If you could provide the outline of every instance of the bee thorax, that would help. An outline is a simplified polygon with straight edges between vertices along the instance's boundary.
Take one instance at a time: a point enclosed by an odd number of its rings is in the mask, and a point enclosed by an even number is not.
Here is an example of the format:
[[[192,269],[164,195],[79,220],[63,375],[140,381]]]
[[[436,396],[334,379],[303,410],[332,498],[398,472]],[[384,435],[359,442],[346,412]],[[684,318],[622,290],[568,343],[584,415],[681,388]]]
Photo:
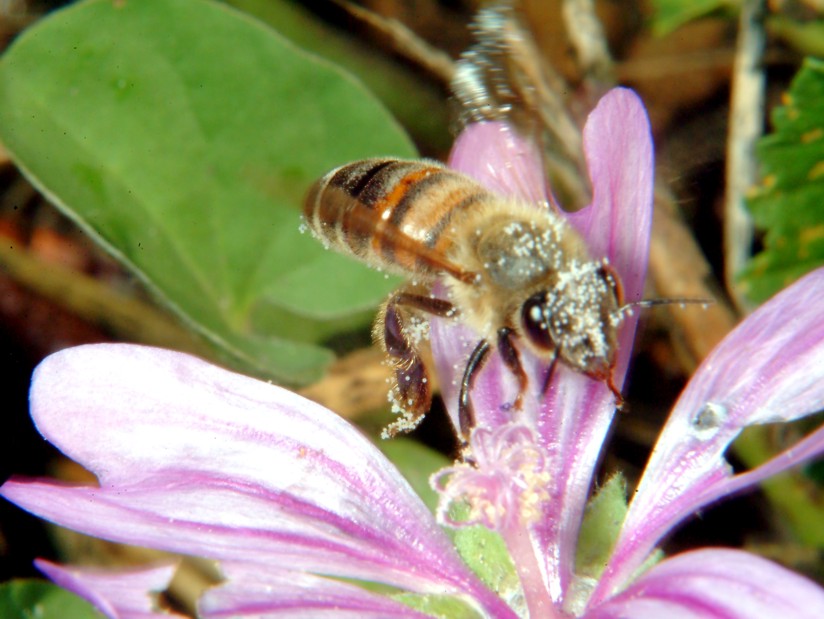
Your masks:
[[[477,253],[486,274],[495,285],[501,288],[511,290],[520,290],[534,281],[544,279],[549,272],[557,271],[564,259],[559,246],[559,231],[553,226],[537,226],[529,222],[514,221],[490,230],[477,243]]]

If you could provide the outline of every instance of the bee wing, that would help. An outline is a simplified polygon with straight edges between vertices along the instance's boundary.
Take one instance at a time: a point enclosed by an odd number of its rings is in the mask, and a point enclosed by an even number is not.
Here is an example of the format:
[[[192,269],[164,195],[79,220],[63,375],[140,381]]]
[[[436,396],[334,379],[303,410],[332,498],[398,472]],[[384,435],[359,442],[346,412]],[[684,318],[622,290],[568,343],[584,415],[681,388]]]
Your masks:
[[[570,89],[562,78],[541,61],[541,56],[520,12],[508,2],[480,11],[473,26],[476,42],[458,61],[451,88],[459,108],[459,122],[467,128],[479,123],[495,123],[497,127],[507,126],[498,140],[491,141],[500,153],[487,152],[485,156],[498,165],[495,171],[501,190],[532,201],[584,205],[589,192],[584,181],[586,177],[582,154],[580,130],[560,94]],[[510,172],[521,168],[513,163],[527,151],[544,164],[539,176],[551,178],[558,200],[550,196],[542,179],[540,194],[533,174],[519,175]],[[513,157],[507,163],[500,160],[506,156]]]

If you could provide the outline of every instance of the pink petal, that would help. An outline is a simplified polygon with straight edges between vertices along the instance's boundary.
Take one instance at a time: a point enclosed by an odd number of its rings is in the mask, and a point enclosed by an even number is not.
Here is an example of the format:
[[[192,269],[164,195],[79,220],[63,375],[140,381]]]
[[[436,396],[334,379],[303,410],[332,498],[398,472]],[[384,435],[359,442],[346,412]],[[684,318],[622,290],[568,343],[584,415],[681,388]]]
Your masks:
[[[639,578],[623,592],[584,615],[585,619],[616,619],[630,617],[637,619],[773,619],[779,618],[818,619],[824,616],[824,590],[815,583],[759,556],[740,551],[721,549],[706,549],[675,556],[655,566]]]
[[[542,162],[540,155],[535,145],[521,136],[506,123],[494,121],[471,124],[464,129],[453,146],[448,163],[450,167],[475,179],[488,189],[500,195],[518,198],[527,202],[548,207]]]
[[[643,103],[633,91],[625,88],[614,88],[604,95],[588,118],[584,130],[584,148],[593,191],[593,201],[591,206],[568,215],[570,221],[586,239],[593,256],[606,256],[619,272],[627,299],[631,301],[641,298],[646,273],[652,217],[653,185],[654,181],[653,146],[649,122]]]
[[[607,93],[589,116],[584,132],[584,147],[589,165],[594,197],[591,205],[574,214],[565,214],[584,237],[594,257],[608,257],[622,279],[627,300],[639,300],[643,291],[651,225],[653,159],[649,123],[642,103],[631,90],[617,88]],[[471,176],[492,191],[536,204],[536,208],[549,208],[540,155],[534,145],[504,123],[490,122],[469,125],[457,140],[450,156],[450,166]],[[445,399],[453,419],[457,420],[456,404],[460,378],[468,356],[477,341],[477,335],[448,321],[433,321],[433,345]],[[514,397],[514,383],[496,353],[486,367],[473,393],[477,401],[489,401],[489,406],[475,406],[484,414],[498,416],[502,403],[511,402]],[[575,398],[597,406],[591,399],[604,400],[601,406],[613,403],[604,386],[573,371],[562,371],[557,383],[571,383],[564,391],[576,394]],[[617,380],[621,382],[631,350],[636,320],[629,317],[621,334]],[[586,391],[592,382],[597,389],[593,394]],[[513,388],[501,391],[502,380]],[[497,425],[499,419],[491,418],[488,425]],[[542,372],[533,359],[533,371]],[[557,398],[565,398],[570,395],[562,392]]]
[[[680,398],[657,443],[631,506],[610,567],[605,574],[600,595],[609,595],[609,587],[617,587],[634,571],[663,536],[680,521],[706,504],[824,452],[824,432],[819,431],[769,463],[749,473],[734,476],[723,456],[729,445],[747,425],[793,420],[824,408],[824,328],[819,307],[824,291],[824,270],[818,270],[800,280],[762,306],[734,330],[704,361]]]
[[[569,217],[570,221],[585,237],[594,256],[606,256],[620,275],[628,302],[641,298],[647,262],[653,203],[653,148],[648,117],[640,99],[631,90],[616,88],[607,93],[589,116],[584,131],[584,146],[593,189],[593,204]],[[540,431],[555,453],[557,475],[551,503],[552,512],[539,532],[544,557],[556,557],[559,574],[551,574],[557,568],[547,563],[547,569],[559,590],[566,590],[571,580],[579,526],[589,492],[592,477],[614,413],[614,396],[603,383],[591,379],[566,367],[560,367],[542,406]],[[637,318],[631,315],[624,322],[619,337],[619,352],[615,372],[616,384],[622,385],[632,348]]]
[[[653,148],[648,118],[640,100],[631,90],[616,88],[605,95],[588,118],[584,131],[584,147],[593,189],[593,203],[581,211],[565,215],[586,240],[593,257],[607,257],[620,276],[628,301],[639,300],[643,291],[651,227],[653,192]],[[527,395],[522,416],[528,416],[545,441],[555,465],[549,515],[539,533],[540,553],[554,560],[546,565],[552,591],[564,591],[571,577],[577,531],[589,491],[592,475],[614,412],[614,397],[606,385],[559,364],[546,398],[536,388]],[[470,175],[490,189],[535,203],[539,207],[547,203],[540,158],[535,148],[499,122],[468,126],[457,142],[450,158],[450,165]],[[432,344],[444,397],[453,420],[457,420],[456,404],[461,374],[478,336],[447,322],[434,320],[432,326]],[[477,380],[472,394],[480,424],[496,427],[512,416],[505,406],[514,400],[517,387],[509,371],[504,367],[498,354],[494,354]],[[637,318],[628,317],[621,330],[615,380],[621,385],[630,356]],[[542,385],[545,366],[522,349],[522,357],[532,385]]]
[[[44,560],[36,560],[36,566],[56,584],[84,598],[92,604],[102,613],[111,619],[168,619],[182,616],[157,609],[153,595],[165,591],[176,569],[176,565],[167,565],[144,569],[115,571],[110,569],[100,569],[60,566]]]
[[[49,357],[36,371],[31,394],[32,413],[40,432],[65,453],[98,475],[100,487],[68,487],[51,482],[13,480],[4,485],[1,494],[36,514],[82,532],[117,541],[217,559],[289,565],[293,569],[380,581],[417,591],[458,590],[496,598],[465,567],[423,503],[396,470],[364,436],[333,413],[286,390],[217,368],[193,357],[169,351],[129,345],[97,345],[74,348]]]
[[[429,615],[424,615],[403,604],[353,585],[308,574],[274,569],[270,566],[222,565],[228,579],[226,583],[207,592],[203,597],[199,606],[200,615],[205,619],[243,618],[266,619],[272,617],[282,617],[316,619],[379,619],[383,618],[414,619],[425,619]]]

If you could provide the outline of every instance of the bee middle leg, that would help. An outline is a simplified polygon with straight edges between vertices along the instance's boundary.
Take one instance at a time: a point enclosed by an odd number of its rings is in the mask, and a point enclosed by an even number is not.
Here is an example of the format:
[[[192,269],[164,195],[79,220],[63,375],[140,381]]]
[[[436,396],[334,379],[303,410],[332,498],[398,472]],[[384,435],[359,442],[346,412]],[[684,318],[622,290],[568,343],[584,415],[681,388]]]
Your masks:
[[[387,430],[387,434],[391,436],[400,431],[406,431],[414,428],[431,406],[432,394],[428,371],[419,352],[417,340],[411,324],[417,314],[422,312],[441,317],[453,316],[455,310],[452,304],[444,300],[406,290],[401,290],[392,294],[382,307],[375,325],[373,336],[386,353],[393,370],[392,398],[404,414],[403,418],[391,425]]]

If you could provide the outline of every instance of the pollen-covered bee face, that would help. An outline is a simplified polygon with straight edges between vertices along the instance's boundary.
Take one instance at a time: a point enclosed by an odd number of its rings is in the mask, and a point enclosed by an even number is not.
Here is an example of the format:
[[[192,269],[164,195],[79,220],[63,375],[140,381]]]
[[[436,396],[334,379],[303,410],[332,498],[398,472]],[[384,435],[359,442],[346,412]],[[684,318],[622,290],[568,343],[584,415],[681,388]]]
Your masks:
[[[620,323],[619,299],[610,273],[598,262],[570,263],[566,269],[560,273],[556,285],[550,290],[544,290],[534,294],[526,300],[521,309],[520,326],[524,336],[538,354],[546,357],[555,355],[573,368],[594,377],[604,377],[613,364],[617,340],[617,330]]]

